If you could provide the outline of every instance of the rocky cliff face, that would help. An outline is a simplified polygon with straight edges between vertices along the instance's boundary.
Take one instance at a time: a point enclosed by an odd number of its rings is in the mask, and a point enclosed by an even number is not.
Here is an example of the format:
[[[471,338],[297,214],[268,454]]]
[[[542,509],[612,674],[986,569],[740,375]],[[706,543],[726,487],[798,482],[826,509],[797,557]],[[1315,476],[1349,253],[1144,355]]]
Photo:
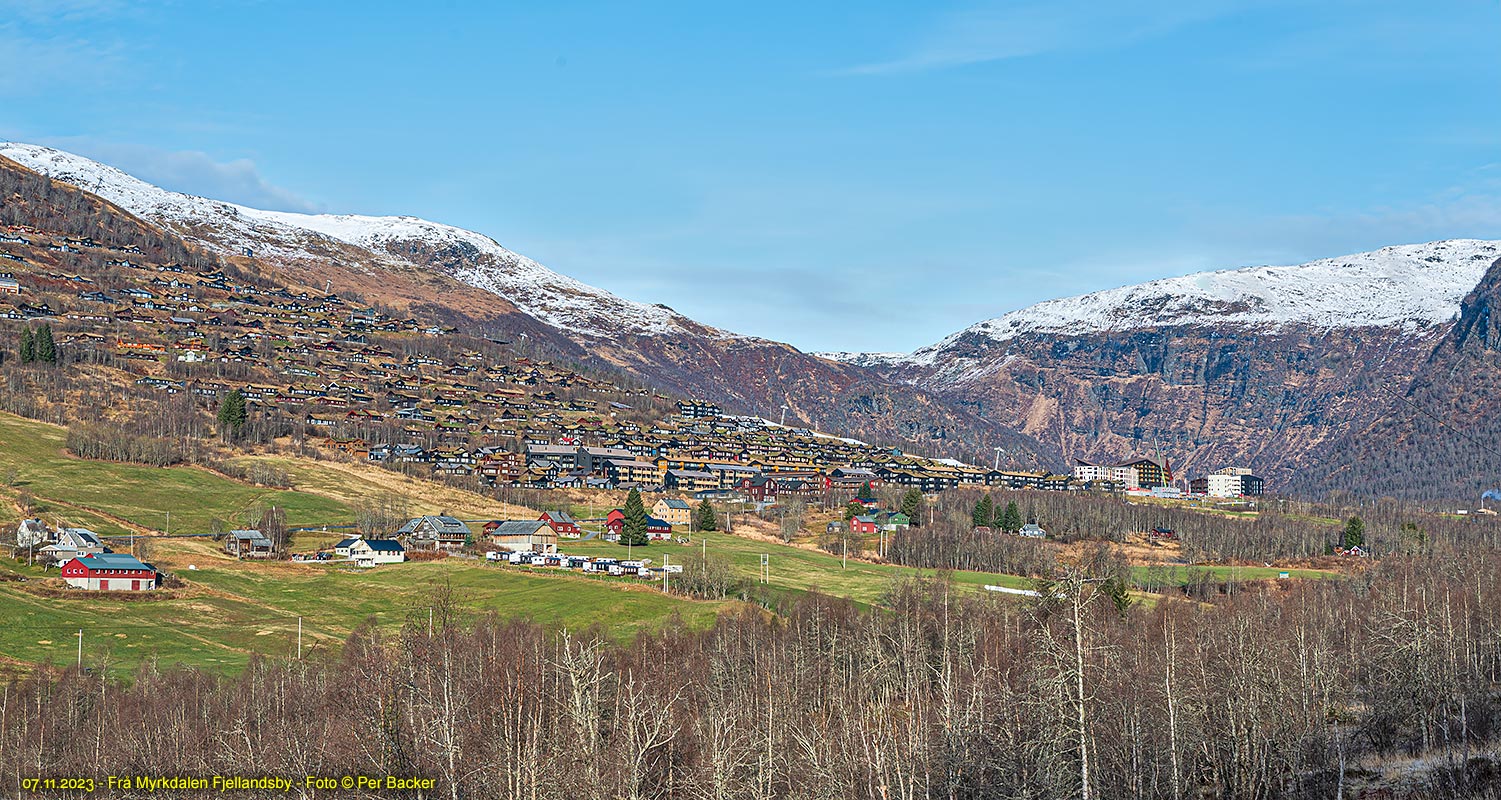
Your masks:
[[[1464,240],[1400,247],[1293,267],[1255,268],[1187,276],[1046,303],[979,324],[910,355],[839,355],[841,360],[927,390],[997,425],[1021,430],[1067,458],[1098,460],[1162,453],[1182,477],[1230,465],[1249,466],[1271,479],[1273,488],[1313,488],[1307,476],[1326,473],[1330,449],[1384,417],[1391,392],[1406,390],[1433,355],[1462,337],[1468,347],[1496,340],[1485,299],[1467,293],[1501,252],[1496,243]]]
[[[1373,496],[1455,500],[1471,506],[1481,493],[1501,487],[1501,315],[1501,261],[1495,261],[1475,289],[1462,300],[1460,316],[1426,357],[1417,360],[1411,378],[1373,397],[1376,411],[1368,423],[1354,426],[1332,442],[1324,456],[1323,468],[1298,477],[1293,488],[1313,495],[1344,491]]]

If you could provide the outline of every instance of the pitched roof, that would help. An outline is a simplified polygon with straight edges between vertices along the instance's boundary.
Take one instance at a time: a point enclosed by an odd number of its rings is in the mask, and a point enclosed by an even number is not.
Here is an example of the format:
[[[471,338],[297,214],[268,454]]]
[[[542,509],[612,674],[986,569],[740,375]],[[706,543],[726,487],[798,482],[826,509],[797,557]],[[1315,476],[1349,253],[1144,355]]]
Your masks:
[[[370,540],[364,540],[371,550],[377,552],[404,552],[404,547],[398,542],[394,540],[380,540],[372,539]]]
[[[149,570],[151,568],[131,555],[110,553],[88,556],[83,556],[76,559],[91,569]]]
[[[665,503],[668,508],[678,510],[691,510],[691,506],[684,500],[676,498],[662,498],[659,502]]]
[[[547,524],[540,520],[509,520],[502,522],[490,532],[490,536],[528,536],[535,535],[539,529],[546,528]]]
[[[425,526],[437,534],[457,534],[468,535],[469,531],[468,526],[460,520],[451,516],[429,515],[412,519],[397,532],[406,534],[415,532],[419,527]]]

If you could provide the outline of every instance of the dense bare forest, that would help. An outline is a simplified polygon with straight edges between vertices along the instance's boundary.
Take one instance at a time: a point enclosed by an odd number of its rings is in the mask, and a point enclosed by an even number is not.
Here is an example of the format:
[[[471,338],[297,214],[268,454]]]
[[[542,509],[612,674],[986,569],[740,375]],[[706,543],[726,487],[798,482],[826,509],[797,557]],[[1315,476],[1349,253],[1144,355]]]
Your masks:
[[[1489,515],[1454,516],[1390,498],[1361,502],[1349,494],[1337,497],[1338,503],[1315,503],[1268,497],[1257,500],[1254,516],[1219,512],[1213,509],[1135,501],[1102,492],[992,491],[996,508],[1015,502],[1022,519],[1040,524],[1053,539],[1065,542],[1084,540],[1124,541],[1129,533],[1146,533],[1158,528],[1171,530],[1182,545],[1181,557],[1188,563],[1269,561],[1321,557],[1341,543],[1342,529],[1352,514],[1362,519],[1365,549],[1379,555],[1424,551],[1441,542],[1454,546],[1501,547],[1501,522]],[[1041,575],[1052,574],[1054,545],[1036,540],[1023,541],[1004,534],[974,534],[971,509],[983,494],[973,490],[949,491],[928,502],[936,505],[922,527],[891,535],[885,554],[890,561],[917,566]],[[840,540],[834,538],[823,543],[831,552],[839,552]]]
[[[387,774],[432,776],[442,797],[812,798],[1021,797],[1048,798],[1329,797],[1377,784],[1387,766],[1412,766],[1385,796],[1493,796],[1501,671],[1501,575],[1494,551],[1447,551],[1389,559],[1359,580],[1312,582],[1240,595],[1214,606],[1166,599],[1149,608],[1114,604],[1082,570],[1050,584],[1042,599],[1025,605],[954,591],[942,580],[894,585],[882,612],[860,612],[848,603],[812,594],[775,613],[749,606],[705,631],[671,629],[621,645],[595,633],[569,635],[522,622],[463,618],[452,593],[438,590],[432,624],[424,612],[397,634],[360,629],[342,649],[300,662],[258,661],[234,679],[174,668],[144,668],[127,683],[105,679],[103,670],[41,669],[0,689],[0,766],[9,781],[30,774]]]

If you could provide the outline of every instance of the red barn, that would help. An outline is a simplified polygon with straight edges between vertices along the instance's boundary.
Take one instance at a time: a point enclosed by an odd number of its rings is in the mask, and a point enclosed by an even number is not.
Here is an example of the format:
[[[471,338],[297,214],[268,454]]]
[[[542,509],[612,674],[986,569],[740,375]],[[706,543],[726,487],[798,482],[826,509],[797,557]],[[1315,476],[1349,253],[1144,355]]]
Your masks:
[[[156,588],[157,571],[129,555],[112,553],[77,557],[66,563],[62,568],[62,577],[69,586],[93,591],[144,591]]]

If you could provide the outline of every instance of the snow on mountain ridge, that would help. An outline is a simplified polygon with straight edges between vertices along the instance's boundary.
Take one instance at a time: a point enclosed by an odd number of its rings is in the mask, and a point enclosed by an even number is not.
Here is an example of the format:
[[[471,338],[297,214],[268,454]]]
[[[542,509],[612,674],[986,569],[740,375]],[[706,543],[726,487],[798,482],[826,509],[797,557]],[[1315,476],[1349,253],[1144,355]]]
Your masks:
[[[458,280],[503,297],[529,315],[556,328],[602,338],[617,333],[654,336],[684,333],[691,320],[660,306],[631,301],[558,273],[509,250],[483,234],[410,216],[381,217],[268,211],[162,189],[111,166],[53,148],[16,142],[0,142],[0,154],[49,177],[79,186],[135,214],[168,226],[183,236],[236,255],[249,247],[260,257],[293,258],[305,255],[308,237],[330,239],[360,247],[382,258],[410,262],[390,245],[415,241],[438,248],[455,247],[482,255],[468,260],[454,272]],[[223,236],[223,240],[206,240],[196,228],[205,224]],[[743,338],[703,325],[702,332],[722,338]]]
[[[1446,322],[1458,313],[1460,300],[1477,284],[1491,263],[1501,256],[1501,242],[1461,239],[1394,247],[1291,266],[1260,266],[1196,273],[1043,302],[971,326],[908,355],[831,353],[823,356],[862,366],[945,366],[954,348],[975,339],[1002,342],[1031,333],[1083,334],[1189,325],[1232,325],[1246,327],[1277,327],[1300,324],[1321,328],[1394,327],[1413,330]]]

